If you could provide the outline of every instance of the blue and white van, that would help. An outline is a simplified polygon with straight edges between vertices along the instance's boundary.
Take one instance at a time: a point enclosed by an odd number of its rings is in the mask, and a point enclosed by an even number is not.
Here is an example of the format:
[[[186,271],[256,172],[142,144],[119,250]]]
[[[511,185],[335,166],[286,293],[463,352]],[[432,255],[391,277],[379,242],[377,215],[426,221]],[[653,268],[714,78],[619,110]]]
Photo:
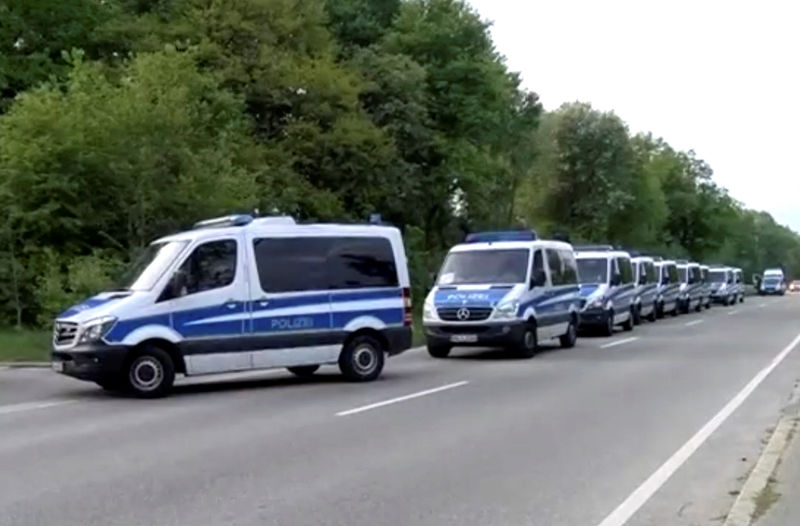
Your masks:
[[[785,277],[782,269],[778,268],[771,268],[765,270],[763,273],[763,277],[759,287],[758,294],[761,295],[785,295],[786,287]]]
[[[634,323],[639,324],[642,318],[646,318],[650,321],[656,321],[657,313],[656,307],[658,295],[658,285],[659,281],[657,276],[654,258],[647,256],[636,256],[631,259],[634,271],[634,281],[636,285],[636,303],[634,306]]]
[[[733,271],[729,267],[723,266],[712,266],[709,270],[709,284],[711,297],[711,301],[715,303],[719,303],[723,305],[731,305],[737,301],[737,294],[734,280]]]
[[[680,286],[680,293],[679,297],[680,311],[688,314],[691,310],[700,311],[702,307],[703,300],[703,287],[701,270],[699,263],[684,261],[678,261],[677,267],[679,276]]]
[[[700,266],[702,285],[701,292],[702,290],[702,299],[701,306],[709,310],[711,306],[711,285],[709,273],[710,271],[710,266],[701,264]]]
[[[102,293],[64,311],[55,320],[52,360],[56,371],[112,389],[125,389],[144,397],[162,396],[170,390],[176,373],[192,375],[284,367],[298,375],[311,375],[323,364],[338,364],[346,379],[365,382],[380,376],[385,356],[402,352],[411,346],[411,312],[408,269],[401,234],[397,228],[375,225],[299,224],[289,217],[253,218],[249,216],[231,216],[198,223],[192,230],[154,240],[117,289]]]
[[[734,302],[738,301],[738,303],[744,303],[745,299],[745,285],[744,281],[743,272],[741,268],[736,267],[732,267],[734,291],[736,295],[736,299]]]
[[[452,247],[444,261],[435,284],[425,300],[423,321],[428,351],[432,357],[446,358],[454,346],[511,347],[522,357],[533,357],[539,344],[557,338],[563,347],[572,347],[576,344],[580,302],[577,265],[571,244],[565,242],[542,240],[533,231],[501,231],[469,234],[464,243]]]
[[[636,288],[631,258],[628,252],[616,250],[611,246],[595,246],[577,247],[576,251],[580,280],[580,293],[583,300],[580,322],[583,328],[599,328],[604,335],[612,336],[615,325],[622,325],[624,330],[632,330],[634,326],[634,308],[637,302]]]
[[[679,313],[680,281],[676,261],[658,258],[655,263],[656,270],[659,280],[656,310],[657,317],[662,318],[668,313],[674,316]]]

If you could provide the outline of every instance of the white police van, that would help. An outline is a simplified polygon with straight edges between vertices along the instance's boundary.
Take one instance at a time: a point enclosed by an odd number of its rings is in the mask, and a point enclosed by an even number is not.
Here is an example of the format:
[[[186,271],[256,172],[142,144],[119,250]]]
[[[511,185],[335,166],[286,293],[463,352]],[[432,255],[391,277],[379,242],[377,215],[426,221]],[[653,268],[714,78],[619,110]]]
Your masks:
[[[769,295],[773,294],[780,295],[784,295],[786,290],[785,276],[782,269],[778,268],[772,268],[764,270],[763,274],[763,278],[760,284],[758,292],[759,295]]]
[[[668,313],[674,316],[679,313],[680,284],[677,263],[673,260],[665,260],[661,258],[657,258],[655,263],[656,271],[659,281],[657,289],[656,310],[657,317],[662,318]]]
[[[298,375],[311,375],[323,364],[338,364],[346,379],[367,382],[378,377],[384,365],[384,356],[400,353],[411,346],[411,321],[409,275],[400,231],[393,227],[373,225],[299,224],[289,217],[256,218],[244,215],[199,222],[194,229],[153,241],[119,289],[99,294],[61,313],[55,321],[52,359],[57,372],[95,382],[107,389],[125,389],[144,397],[161,396],[170,390],[176,372],[191,375],[284,367]]]
[[[634,326],[634,309],[637,302],[636,288],[630,254],[608,245],[576,247],[576,256],[578,264],[580,280],[580,293],[583,300],[580,321],[582,327],[591,328],[599,328],[603,334],[609,336],[613,334],[614,327],[621,324],[624,330],[632,330]]]
[[[638,325],[643,317],[651,321],[655,321],[657,316],[658,282],[654,258],[642,255],[635,255],[631,260],[634,271],[634,281],[636,285],[636,303],[634,306],[634,323]]]
[[[711,268],[707,265],[702,264],[700,265],[702,284],[702,301],[701,305],[707,309],[711,309],[711,285],[709,273]]]
[[[691,310],[700,311],[704,301],[704,295],[701,269],[699,263],[679,260],[677,266],[680,284],[680,292],[679,299],[680,311],[688,314]]]
[[[511,347],[522,357],[531,357],[536,353],[539,342],[558,338],[562,347],[572,347],[576,343],[580,303],[577,268],[572,246],[566,242],[540,240],[534,231],[499,231],[469,234],[464,243],[452,247],[444,260],[436,283],[425,300],[423,321],[428,350],[432,357],[445,358],[454,346]]]
[[[734,277],[732,268],[724,266],[711,266],[708,273],[709,279],[709,285],[712,302],[726,305],[731,305],[737,301],[737,290],[734,283]]]
[[[740,303],[744,303],[745,299],[745,285],[744,281],[743,272],[741,268],[736,267],[732,267],[734,291],[736,295],[736,299]]]

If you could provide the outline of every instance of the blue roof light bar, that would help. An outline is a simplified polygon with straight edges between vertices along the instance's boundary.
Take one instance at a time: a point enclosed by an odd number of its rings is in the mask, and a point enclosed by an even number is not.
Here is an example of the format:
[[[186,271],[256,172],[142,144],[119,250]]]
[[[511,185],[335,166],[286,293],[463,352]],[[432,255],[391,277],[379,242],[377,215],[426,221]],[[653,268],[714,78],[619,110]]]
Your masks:
[[[537,233],[532,230],[510,230],[506,231],[491,231],[471,233],[466,236],[465,243],[487,243],[507,241],[533,241],[538,239]]]

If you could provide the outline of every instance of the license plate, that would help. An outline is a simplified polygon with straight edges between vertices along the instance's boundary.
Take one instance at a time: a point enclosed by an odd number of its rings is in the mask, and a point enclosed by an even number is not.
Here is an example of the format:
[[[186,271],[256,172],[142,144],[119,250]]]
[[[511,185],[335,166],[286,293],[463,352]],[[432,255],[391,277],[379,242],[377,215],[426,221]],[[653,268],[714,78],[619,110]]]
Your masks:
[[[451,335],[451,343],[474,343],[478,341],[478,336],[473,334],[460,334],[456,335]]]
[[[64,368],[64,366],[63,361],[53,361],[52,364],[52,369],[57,372],[63,372]]]

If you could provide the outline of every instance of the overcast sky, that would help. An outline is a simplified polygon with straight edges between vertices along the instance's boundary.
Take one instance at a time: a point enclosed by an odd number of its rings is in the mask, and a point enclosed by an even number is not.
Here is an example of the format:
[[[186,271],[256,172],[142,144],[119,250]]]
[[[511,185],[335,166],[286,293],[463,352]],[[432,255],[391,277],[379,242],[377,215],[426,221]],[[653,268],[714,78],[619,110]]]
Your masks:
[[[483,18],[494,22],[492,33],[499,52],[506,56],[510,69],[521,73],[525,87],[538,93],[546,109],[553,110],[565,102],[585,101],[602,110],[614,110],[635,132],[650,131],[681,150],[693,149],[713,167],[715,180],[746,206],[770,212],[778,221],[800,232],[800,56],[800,1],[754,0],[750,2],[698,0],[651,1],[647,0],[468,0]]]

